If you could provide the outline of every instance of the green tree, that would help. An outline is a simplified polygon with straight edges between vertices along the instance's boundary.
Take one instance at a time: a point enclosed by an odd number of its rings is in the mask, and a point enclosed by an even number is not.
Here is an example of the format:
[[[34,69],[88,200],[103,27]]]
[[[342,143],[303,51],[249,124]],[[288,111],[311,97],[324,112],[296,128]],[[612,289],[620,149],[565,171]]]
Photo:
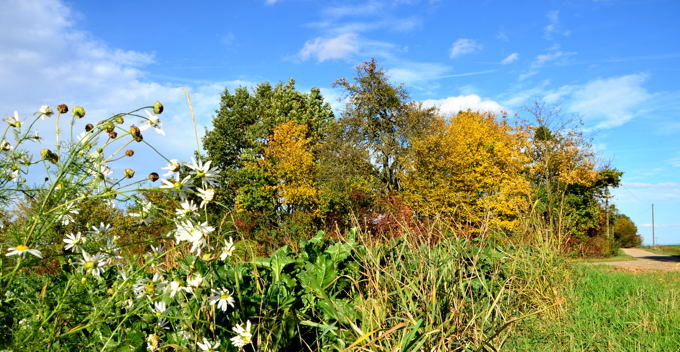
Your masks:
[[[532,168],[531,177],[537,200],[537,210],[543,217],[547,227],[561,243],[569,244],[569,250],[575,250],[583,254],[606,255],[612,252],[615,244],[606,234],[605,227],[606,211],[610,187],[618,187],[622,172],[609,167],[596,168],[596,156],[589,142],[582,133],[580,121],[565,120],[557,109],[549,108],[542,104],[538,103],[528,109],[535,121],[535,125],[529,127],[533,132],[529,152],[532,159]]]
[[[352,82],[343,78],[336,81],[335,85],[344,88],[348,95],[348,102],[345,110],[338,122],[344,139],[350,142],[352,147],[360,150],[353,155],[363,155],[366,162],[373,166],[372,172],[382,184],[383,194],[401,190],[399,175],[403,167],[402,156],[409,145],[412,137],[426,133],[433,120],[434,110],[423,108],[420,104],[408,101],[408,94],[402,86],[391,84],[383,71],[377,67],[374,59],[357,66],[357,75]]]
[[[632,220],[627,216],[623,214],[616,214],[614,217],[614,221],[612,229],[612,233],[619,246],[627,248],[640,246],[642,242],[641,236],[637,233],[638,229]]]
[[[251,91],[244,87],[236,88],[233,93],[226,89],[222,95],[220,105],[213,120],[213,128],[206,131],[203,144],[210,160],[221,169],[218,197],[228,209],[232,208],[239,194],[244,204],[251,204],[260,210],[270,208],[271,202],[261,199],[264,195],[256,191],[275,181],[266,179],[265,175],[253,176],[254,170],[245,170],[245,166],[264,157],[264,151],[276,126],[292,121],[306,126],[306,136],[312,144],[317,143],[327,134],[328,124],[333,120],[333,114],[329,104],[325,102],[319,90],[314,87],[308,94],[295,90],[295,83],[292,79],[285,84],[281,83],[273,87],[268,83],[261,83]],[[247,201],[248,194],[252,195],[254,199]]]

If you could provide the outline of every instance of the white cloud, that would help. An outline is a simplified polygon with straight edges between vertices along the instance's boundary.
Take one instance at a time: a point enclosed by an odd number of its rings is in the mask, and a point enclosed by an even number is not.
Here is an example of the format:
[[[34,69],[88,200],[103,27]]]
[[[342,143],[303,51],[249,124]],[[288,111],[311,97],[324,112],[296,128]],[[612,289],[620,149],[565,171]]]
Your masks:
[[[427,107],[436,107],[443,113],[447,115],[456,114],[461,111],[472,110],[472,111],[489,112],[499,114],[508,110],[503,108],[500,104],[492,100],[484,99],[474,93],[469,95],[463,95],[434,100],[430,99],[422,101],[423,105]]]
[[[184,93],[180,87],[148,80],[143,66],[153,64],[153,54],[112,48],[76,27],[73,22],[79,15],[57,0],[32,1],[0,1],[0,21],[7,28],[0,33],[0,78],[0,105],[4,110],[0,114],[6,114],[16,109],[24,116],[28,116],[44,104],[54,106],[64,103],[70,106],[81,105],[88,111],[86,117],[75,125],[74,131],[81,131],[85,123],[93,123],[117,113],[148,105],[159,99],[165,106],[165,114],[160,115],[167,137],[162,137],[151,131],[145,133],[144,140],[161,149],[169,157],[187,159],[192,156],[193,142],[188,147],[186,142],[195,140],[189,111]],[[210,118],[219,103],[219,98],[225,86],[249,85],[249,82],[232,81],[210,83],[186,87],[191,94],[200,135],[210,123]],[[164,160],[142,145],[134,145],[136,157],[122,160],[116,164],[121,167],[133,167],[141,174],[154,170],[164,164]],[[54,124],[46,120],[39,122],[38,127],[47,144],[54,140]],[[136,123],[136,119],[127,117],[128,122]]]
[[[475,52],[481,49],[482,45],[471,39],[465,38],[459,38],[452,46],[450,52],[450,59],[458,56]]]
[[[501,61],[501,62],[502,65],[506,65],[511,63],[514,62],[519,59],[519,54],[515,52],[510,54]]]
[[[549,81],[544,81],[540,86],[515,92],[503,100],[503,104],[510,107],[518,108],[523,104],[531,103],[532,99],[554,105],[560,105],[565,113],[572,113],[577,115],[585,121],[588,130],[613,128],[624,124],[637,116],[641,116],[648,107],[650,100],[655,96],[647,91],[643,85],[648,77],[644,73],[596,79],[582,84],[565,85],[554,88],[548,88]]]
[[[582,115],[586,121],[596,122],[595,129],[616,127],[624,124],[634,117],[641,104],[648,100],[651,96],[642,85],[646,79],[646,74],[634,74],[624,76],[593,80],[575,90],[570,99],[568,109],[572,112]]]
[[[345,33],[332,38],[326,38],[318,37],[312,40],[305,42],[304,47],[299,51],[298,55],[302,60],[306,60],[315,57],[319,63],[327,60],[342,59],[346,59],[358,53],[359,49],[359,45],[357,35],[353,33]]]

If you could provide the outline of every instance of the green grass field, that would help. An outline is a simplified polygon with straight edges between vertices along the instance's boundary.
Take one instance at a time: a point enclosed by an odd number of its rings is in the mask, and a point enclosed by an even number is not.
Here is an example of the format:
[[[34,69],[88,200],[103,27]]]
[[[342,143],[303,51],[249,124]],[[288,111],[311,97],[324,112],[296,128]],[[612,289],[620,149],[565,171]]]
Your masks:
[[[551,321],[535,319],[525,321],[517,326],[516,335],[506,344],[507,350],[528,351],[680,351],[680,273],[656,272],[635,273],[611,270],[602,266],[593,266],[579,265],[574,268],[565,306],[565,311],[561,318]]]

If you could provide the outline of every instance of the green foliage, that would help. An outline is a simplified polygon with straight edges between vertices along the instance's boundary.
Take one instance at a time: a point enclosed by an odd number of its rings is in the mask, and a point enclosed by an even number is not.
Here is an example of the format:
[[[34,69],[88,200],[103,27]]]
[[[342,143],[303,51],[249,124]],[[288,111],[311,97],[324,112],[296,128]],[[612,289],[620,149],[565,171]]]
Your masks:
[[[290,156],[290,144],[281,146],[281,141],[274,147],[270,145],[277,129],[292,121],[304,129],[304,136],[300,136],[305,142],[303,151],[308,153],[307,166],[303,171],[313,170],[317,161],[316,146],[326,135],[333,116],[330,106],[324,102],[319,90],[315,88],[308,93],[296,91],[292,78],[287,84],[280,83],[274,87],[267,83],[259,84],[252,92],[245,88],[237,88],[233,93],[227,90],[223,93],[217,114],[213,121],[213,128],[207,131],[203,140],[204,148],[213,164],[221,169],[217,196],[223,207],[213,209],[219,218],[224,211],[237,211],[244,221],[259,224],[243,235],[252,238],[259,230],[269,230],[273,227],[290,221],[289,212],[291,203],[280,199],[282,190],[280,184],[291,185],[291,180],[281,180],[281,164],[273,161],[275,157],[281,157],[288,150]],[[302,175],[297,181],[304,177],[311,181],[315,175]],[[275,248],[282,243],[282,239],[275,239]],[[277,150],[279,155],[273,155]],[[284,191],[292,189],[288,187]]]
[[[614,217],[614,221],[612,229],[612,233],[619,246],[628,248],[631,247],[637,247],[641,245],[642,241],[641,236],[637,232],[637,228],[631,219],[627,216],[623,214],[616,214]]]
[[[338,122],[343,132],[343,137],[364,155],[364,162],[373,165],[373,172],[379,179],[382,184],[381,191],[388,193],[401,190],[399,175],[403,168],[401,158],[409,145],[412,137],[426,133],[431,126],[434,111],[430,109],[425,109],[417,103],[409,103],[407,93],[401,85],[396,86],[390,83],[382,70],[378,68],[374,59],[357,66],[357,75],[352,83],[344,78],[336,81],[335,85],[345,89],[349,97],[349,102],[344,113]]]

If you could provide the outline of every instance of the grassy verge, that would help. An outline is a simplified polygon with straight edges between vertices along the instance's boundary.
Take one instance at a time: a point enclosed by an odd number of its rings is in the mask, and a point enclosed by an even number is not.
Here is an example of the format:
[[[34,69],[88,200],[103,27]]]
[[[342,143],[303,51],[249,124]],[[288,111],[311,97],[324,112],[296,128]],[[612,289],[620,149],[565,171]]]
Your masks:
[[[574,267],[566,312],[560,320],[549,322],[536,320],[523,322],[517,329],[515,336],[506,346],[507,350],[529,351],[680,351],[680,273],[658,273],[652,272],[634,273],[611,271],[606,268],[581,265]]]
[[[603,258],[596,258],[580,259],[575,262],[596,263],[605,262],[624,261],[635,260],[635,258],[631,256],[626,254],[622,251],[619,248],[617,255],[615,256]]]
[[[657,246],[641,247],[641,249],[643,249],[653,253],[659,254],[676,256],[680,256],[680,245],[667,245],[663,246]]]

